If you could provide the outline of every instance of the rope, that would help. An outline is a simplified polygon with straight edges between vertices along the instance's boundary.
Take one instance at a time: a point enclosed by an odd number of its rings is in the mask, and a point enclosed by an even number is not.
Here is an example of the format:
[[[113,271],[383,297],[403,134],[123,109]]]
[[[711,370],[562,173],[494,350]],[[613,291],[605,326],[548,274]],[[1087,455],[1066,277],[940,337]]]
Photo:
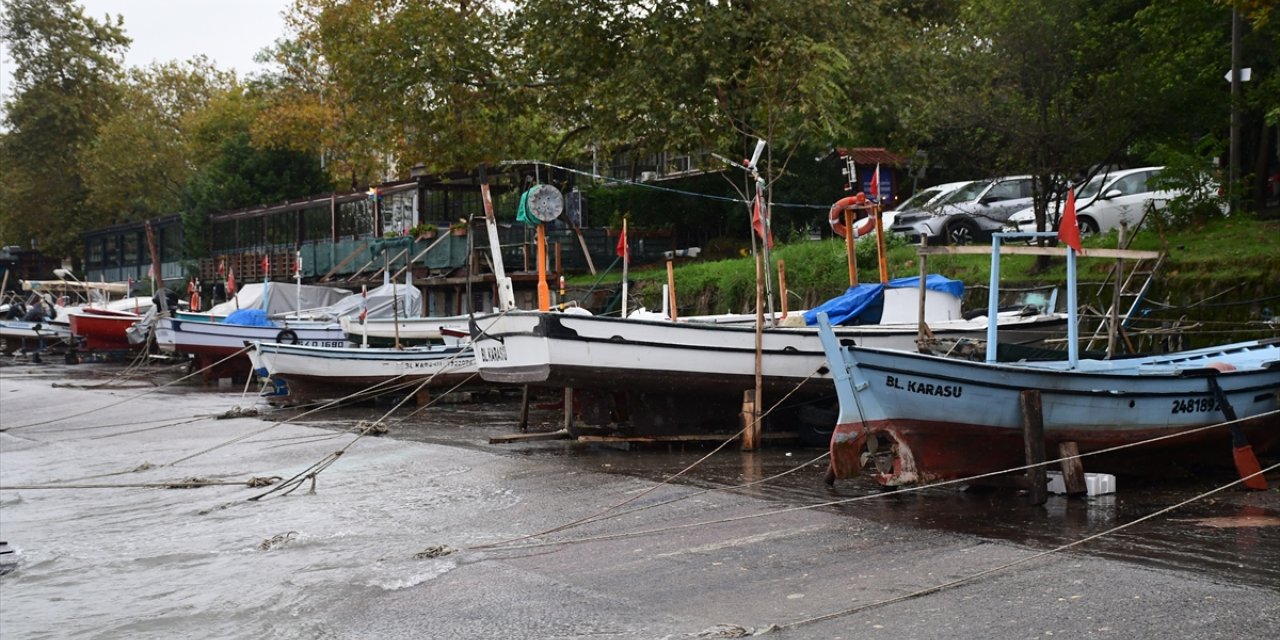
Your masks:
[[[1279,463],[1178,503],[1093,535],[1012,561],[948,582],[921,589],[905,594],[831,613],[780,625],[778,629],[788,629],[842,617],[877,607],[900,602],[949,589],[1010,568],[1078,546],[1102,537],[1110,535],[1208,497],[1280,467]]]
[[[564,530],[592,522],[605,520],[603,516],[643,497],[669,484],[698,466],[725,447],[741,437],[748,428],[753,428],[768,415],[777,408],[824,368],[825,364],[811,373],[784,396],[757,417],[753,422],[729,437],[711,451],[675,474],[629,498],[585,517],[542,531],[505,540],[467,547],[471,549],[481,549],[498,547]],[[809,462],[770,479],[782,476],[811,464]],[[619,517],[625,514],[616,514],[610,518]],[[680,499],[676,499],[662,504],[669,504]],[[744,486],[750,486],[755,482]]]
[[[158,387],[147,390],[141,393],[123,398],[116,402],[92,409],[54,419],[24,425],[0,428],[0,432],[35,427],[67,420],[87,415],[128,402],[159,391],[200,374],[246,352],[252,345],[242,348],[234,353],[206,367]]]
[[[543,161],[506,161],[502,164],[530,164],[536,166],[544,166],[592,178],[597,180],[643,188],[680,195],[738,204],[747,204],[751,201],[745,199],[701,193],[664,187],[647,183],[629,181],[562,166]],[[776,207],[827,210],[830,205],[795,203],[784,203],[772,202],[771,206]]]
[[[572,539],[509,546],[510,540],[469,547],[469,549],[482,549],[503,546],[518,550],[646,536],[710,525],[723,524],[851,503],[879,498],[886,495],[903,495],[952,485],[969,484],[976,480],[1008,474],[1041,466],[1059,464],[1063,461],[1116,452],[1121,450],[1188,435],[1213,428],[1218,428],[1251,420],[1280,414],[1279,409],[1249,417],[1187,430],[1177,433],[1079,454],[977,475],[968,477],[909,487],[903,487],[891,493],[878,493],[819,503],[785,508],[771,511],[700,522],[689,523],[661,528]]]
[[[290,494],[308,480],[312,481],[309,493],[315,493],[316,477],[331,465],[362,438],[380,428],[389,416],[400,408],[426,386],[448,367],[442,367],[420,382],[413,393],[408,394],[382,416],[359,431],[355,438],[338,450],[326,456],[306,469],[267,491],[249,498],[248,501],[257,501],[279,492],[282,496]],[[451,391],[474,379],[478,372],[472,374],[454,386]],[[445,359],[446,363],[451,362],[465,352],[460,350]],[[433,399],[427,406],[433,405],[437,399]]]
[[[131,488],[158,488],[163,489],[196,488],[208,486],[224,486],[243,485],[249,487],[259,487],[268,485],[280,480],[279,475],[269,477],[253,477],[245,481],[217,481],[193,478],[169,482],[147,483],[82,484],[13,485],[0,485],[0,490],[34,490],[57,489],[108,489]]]

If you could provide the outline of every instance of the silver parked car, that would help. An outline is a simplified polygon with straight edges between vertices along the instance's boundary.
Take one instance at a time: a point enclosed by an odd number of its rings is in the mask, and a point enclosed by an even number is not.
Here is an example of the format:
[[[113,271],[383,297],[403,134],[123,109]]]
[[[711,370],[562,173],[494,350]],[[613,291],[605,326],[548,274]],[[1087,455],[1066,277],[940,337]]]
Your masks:
[[[996,179],[971,182],[959,188],[925,211],[897,216],[892,231],[906,235],[912,242],[918,242],[921,237],[928,237],[930,244],[966,244],[987,239],[990,233],[1001,230],[1008,218],[1016,212],[1031,205],[1034,178],[1030,176],[1011,176]]]

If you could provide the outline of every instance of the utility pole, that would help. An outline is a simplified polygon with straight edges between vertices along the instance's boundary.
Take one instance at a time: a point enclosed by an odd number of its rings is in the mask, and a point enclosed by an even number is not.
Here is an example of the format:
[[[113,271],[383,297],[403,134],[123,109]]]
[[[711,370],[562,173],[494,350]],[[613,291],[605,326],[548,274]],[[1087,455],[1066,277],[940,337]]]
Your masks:
[[[1239,178],[1241,121],[1240,107],[1241,79],[1241,68],[1240,59],[1241,55],[1242,21],[1238,10],[1232,9],[1231,67],[1230,88],[1231,111],[1230,116],[1229,179],[1227,192],[1229,200],[1229,214],[1235,214],[1238,205],[1237,185]]]

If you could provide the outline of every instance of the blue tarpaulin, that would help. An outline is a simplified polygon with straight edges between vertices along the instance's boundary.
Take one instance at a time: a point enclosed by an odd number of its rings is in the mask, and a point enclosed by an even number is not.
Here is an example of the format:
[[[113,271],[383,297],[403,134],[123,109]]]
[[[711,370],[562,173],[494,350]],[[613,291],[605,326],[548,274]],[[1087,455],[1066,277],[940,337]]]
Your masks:
[[[807,325],[816,326],[818,313],[826,312],[832,325],[878,324],[883,312],[883,292],[885,288],[919,288],[919,278],[915,276],[890,280],[886,286],[880,283],[856,285],[851,287],[842,295],[827,301],[803,314]],[[925,285],[927,289],[947,293],[957,297],[963,297],[964,287],[962,282],[931,273],[926,278]]]
[[[266,311],[259,309],[242,309],[233,312],[227,315],[224,321],[225,324],[233,325],[252,326],[274,326],[268,317]]]

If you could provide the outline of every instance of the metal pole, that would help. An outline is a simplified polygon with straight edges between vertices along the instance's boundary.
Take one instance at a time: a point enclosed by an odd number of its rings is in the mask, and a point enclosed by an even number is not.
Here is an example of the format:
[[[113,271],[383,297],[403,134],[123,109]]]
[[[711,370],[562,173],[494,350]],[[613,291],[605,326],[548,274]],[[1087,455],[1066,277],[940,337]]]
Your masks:
[[[1001,243],[1001,238],[993,233],[992,242],[992,251],[990,273],[988,309],[987,345],[985,361],[990,364],[997,362],[997,337],[998,323],[1000,263],[999,254]]]
[[[1240,107],[1241,79],[1240,69],[1242,20],[1237,10],[1232,9],[1232,27],[1230,87],[1231,101],[1230,124],[1229,177],[1228,189],[1229,213],[1235,214],[1237,208],[1238,196],[1236,186],[1239,178],[1241,121]]]

